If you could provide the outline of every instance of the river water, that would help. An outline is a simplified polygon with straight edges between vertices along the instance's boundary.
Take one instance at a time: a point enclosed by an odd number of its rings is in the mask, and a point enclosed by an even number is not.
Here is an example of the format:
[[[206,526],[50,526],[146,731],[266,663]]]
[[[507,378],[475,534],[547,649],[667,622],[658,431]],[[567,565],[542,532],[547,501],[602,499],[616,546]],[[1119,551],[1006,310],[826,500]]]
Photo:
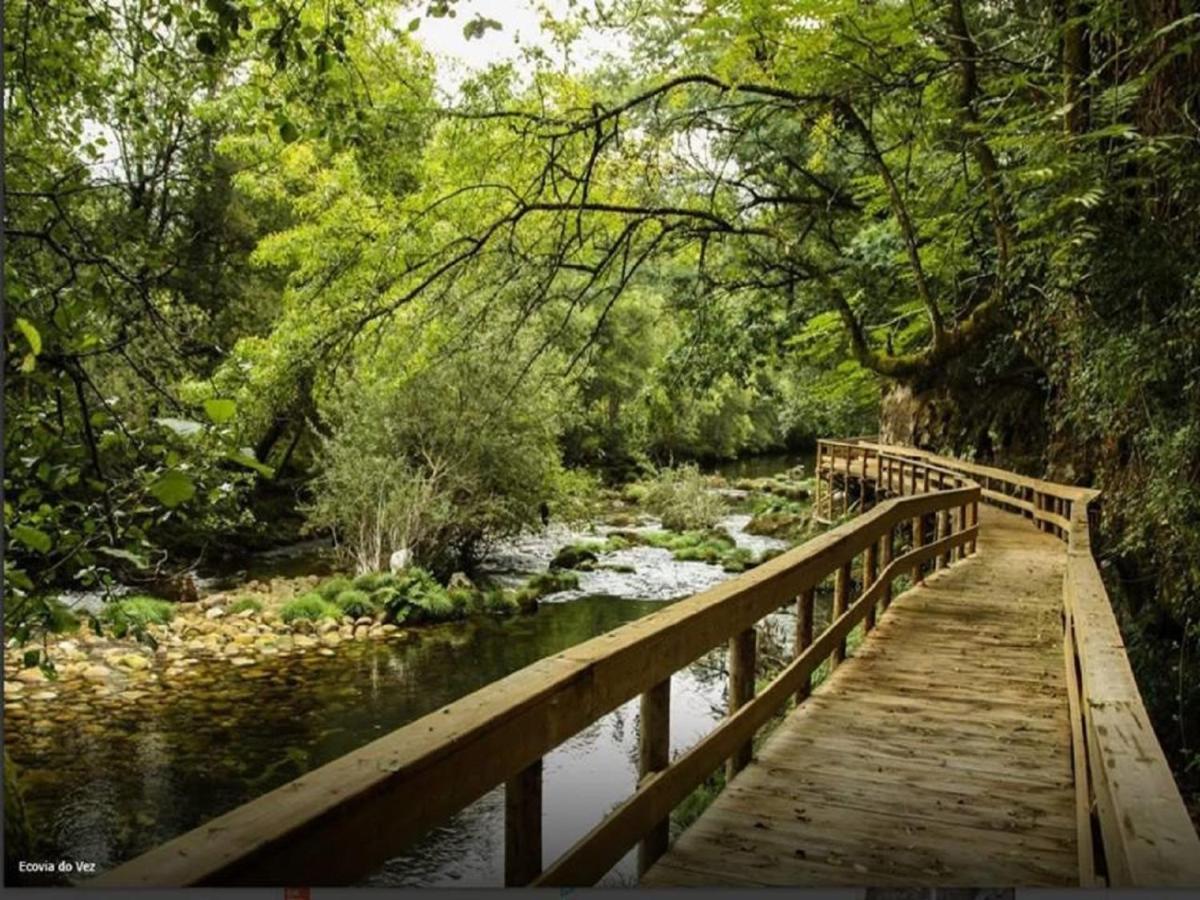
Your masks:
[[[541,658],[627,623],[731,576],[714,566],[673,560],[667,550],[637,546],[605,557],[601,562],[622,568],[581,573],[581,589],[550,596],[536,614],[500,619],[484,617],[424,630],[408,640],[344,643],[335,655],[279,658],[268,677],[250,679],[224,662],[204,662],[203,676],[176,690],[102,708],[65,708],[39,723],[6,721],[6,748],[21,769],[26,804],[44,858],[92,859],[102,871]],[[557,857],[633,791],[636,782],[638,715],[636,698],[567,741],[546,758],[544,770],[544,852],[546,863]],[[497,886],[503,883],[503,792],[498,787],[367,878],[367,884],[395,886]],[[726,707],[723,654],[717,650],[672,678],[671,753],[687,749],[711,729]],[[543,570],[557,548],[583,536],[555,526],[502,547],[487,563],[499,581]],[[733,506],[724,524],[740,543],[760,551],[780,544],[741,531],[750,516]],[[283,565],[291,574],[307,570],[303,554],[261,561],[254,574]],[[632,884],[635,868],[632,852],[602,883]],[[759,468],[774,471],[796,464],[795,459],[777,459]],[[790,623],[775,621],[779,634],[790,634]],[[315,555],[310,570],[324,565]]]

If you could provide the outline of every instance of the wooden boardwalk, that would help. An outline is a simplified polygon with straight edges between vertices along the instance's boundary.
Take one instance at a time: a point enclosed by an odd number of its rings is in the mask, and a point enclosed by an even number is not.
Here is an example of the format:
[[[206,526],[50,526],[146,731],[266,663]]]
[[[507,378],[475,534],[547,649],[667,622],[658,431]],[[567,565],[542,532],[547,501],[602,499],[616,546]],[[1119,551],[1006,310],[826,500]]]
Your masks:
[[[958,886],[1069,885],[1079,883],[1070,721],[1063,663],[1061,599],[1065,559],[1059,542],[1018,515],[984,507],[980,516],[979,554],[933,575],[890,607],[868,639],[769,738],[758,755],[642,879],[645,885],[954,885]]]

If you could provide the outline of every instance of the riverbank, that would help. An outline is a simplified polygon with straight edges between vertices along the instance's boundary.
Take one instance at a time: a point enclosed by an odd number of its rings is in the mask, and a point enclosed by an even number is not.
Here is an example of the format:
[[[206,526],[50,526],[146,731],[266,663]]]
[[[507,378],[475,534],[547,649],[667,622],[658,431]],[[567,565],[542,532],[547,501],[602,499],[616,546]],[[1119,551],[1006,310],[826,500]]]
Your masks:
[[[15,685],[6,720],[9,747],[19,765],[36,842],[44,853],[94,859],[103,870],[530,663],[644,615],[730,577],[720,564],[676,557],[679,551],[638,539],[619,549],[607,543],[615,530],[663,535],[660,519],[624,501],[618,518],[611,509],[576,527],[561,523],[503,544],[486,559],[479,580],[514,593],[532,577],[544,574],[563,547],[589,541],[608,545],[558,583],[578,585],[547,594],[535,615],[471,615],[441,624],[394,624],[379,615],[282,623],[282,607],[327,582],[325,573],[224,582],[195,603],[179,606],[169,623],[147,625],[145,641],[90,630],[48,639],[56,678],[30,674],[13,647],[6,652],[6,682]],[[546,811],[557,840],[571,841],[630,789],[635,776],[637,704],[609,716],[560,750],[546,770],[590,787],[559,792]],[[496,829],[501,807],[490,794],[372,878],[371,884],[494,884],[503,860]],[[708,731],[725,711],[721,653],[691,666],[673,685],[673,749],[680,752]],[[722,500],[717,528],[755,557],[784,548],[788,541],[747,531],[768,496],[715,480],[708,487]]]

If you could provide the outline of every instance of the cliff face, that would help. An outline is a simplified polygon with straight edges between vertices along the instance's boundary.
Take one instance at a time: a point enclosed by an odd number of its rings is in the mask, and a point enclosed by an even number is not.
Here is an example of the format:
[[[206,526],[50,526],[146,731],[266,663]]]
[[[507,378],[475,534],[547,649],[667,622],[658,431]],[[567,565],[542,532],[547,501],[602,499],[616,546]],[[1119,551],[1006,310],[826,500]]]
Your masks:
[[[984,462],[993,462],[1014,470],[1039,475],[1048,474],[1047,465],[1057,454],[1052,452],[1055,442],[1048,428],[1046,410],[1049,398],[1037,371],[1028,366],[997,374],[961,364],[947,368],[934,383],[917,385],[895,382],[885,387],[881,400],[880,433],[883,441],[906,444]]]

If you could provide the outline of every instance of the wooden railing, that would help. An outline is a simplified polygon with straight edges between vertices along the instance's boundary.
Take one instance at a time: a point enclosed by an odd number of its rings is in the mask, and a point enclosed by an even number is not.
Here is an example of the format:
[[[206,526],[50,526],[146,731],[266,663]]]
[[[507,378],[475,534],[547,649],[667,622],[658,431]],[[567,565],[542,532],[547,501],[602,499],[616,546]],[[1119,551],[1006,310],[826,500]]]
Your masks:
[[[505,784],[506,884],[585,885],[594,883],[637,844],[641,872],[665,852],[671,811],[723,764],[733,773],[749,762],[754,734],[775,715],[807,697],[814,672],[827,660],[835,667],[847,654],[847,638],[858,625],[870,632],[901,574],[917,579],[974,551],[980,488],[970,478],[927,461],[876,451],[899,496],[881,500],[867,512],[734,579],[525,668],[201,826],[89,882],[96,886],[176,886],[210,884],[349,884],[367,874],[428,831],[499,784]],[[641,695],[639,782],[635,791],[547,869],[542,869],[542,758],[558,745],[624,703]],[[728,644],[729,713],[712,732],[673,760],[669,756],[670,680],[673,674],[721,644]],[[797,612],[796,655],[760,693],[755,691],[757,621],[793,602]],[[833,575],[833,613],[827,628],[813,637],[813,607],[816,588]]]
[[[873,461],[899,457],[957,474],[978,484],[983,501],[1029,517],[1039,528],[1067,542],[1063,597],[1063,641],[1072,734],[1080,876],[1081,885],[1142,886],[1200,886],[1200,843],[1147,714],[1128,659],[1113,609],[1093,554],[1092,536],[1099,491],[1056,483],[914,449],[883,445],[860,439],[847,442],[820,442],[816,475],[831,499],[836,478],[843,478],[842,493],[848,506],[850,479],[872,472],[876,491],[887,490],[890,463]],[[859,484],[860,496],[866,496],[868,485]]]

